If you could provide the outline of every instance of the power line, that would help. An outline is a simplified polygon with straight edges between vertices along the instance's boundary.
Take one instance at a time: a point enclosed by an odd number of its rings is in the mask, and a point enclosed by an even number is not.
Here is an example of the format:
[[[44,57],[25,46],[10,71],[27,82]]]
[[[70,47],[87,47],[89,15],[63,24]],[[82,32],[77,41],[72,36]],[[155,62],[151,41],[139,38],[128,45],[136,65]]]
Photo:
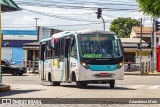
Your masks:
[[[59,16],[55,15],[52,15],[50,14],[37,11],[27,9],[23,8],[24,10],[38,14],[39,14],[47,16],[61,19],[68,20],[77,21],[90,22],[96,22],[94,21],[90,21],[85,19],[81,19],[69,18]],[[106,20],[106,22],[108,21],[112,21],[110,20]]]
[[[100,23],[91,23],[77,24],[73,24],[65,25],[67,24],[63,25],[53,25],[55,26],[51,25],[39,25],[39,26],[52,27],[59,27],[66,26],[64,27],[69,26],[74,26],[72,27],[84,25],[89,25],[102,24],[102,22],[98,22]],[[36,27],[34,26],[15,26],[18,27]],[[11,27],[12,28],[10,24],[9,27]],[[14,25],[13,29],[15,27]],[[110,22],[105,22],[108,23]]]
[[[94,10],[98,8],[98,6],[94,7],[96,6],[92,7],[94,6],[90,7],[88,6],[84,6],[76,5],[78,6],[71,5],[59,4],[61,5],[53,4],[43,4],[31,2],[23,2],[19,5],[30,5],[34,6],[32,5],[37,6],[50,7],[54,7],[64,9],[81,9]],[[130,8],[112,8],[106,7],[108,8],[104,7],[100,7],[104,10],[113,11],[138,11],[138,9]]]
[[[107,1],[103,2],[99,2],[85,1],[78,1],[80,0],[72,1],[63,2],[65,1],[62,2],[52,1],[41,0],[42,3],[43,1],[43,4],[63,4],[74,5],[78,5],[76,4],[81,5],[90,4],[103,5],[103,6],[106,5],[104,6],[109,5],[122,5],[126,6],[124,5],[129,6],[138,6],[138,5],[135,1],[135,3],[132,2],[128,3],[123,1],[121,2],[116,2],[118,3],[114,2],[105,2]],[[38,1],[28,1],[26,2],[39,3],[39,1]],[[16,3],[20,3],[24,1],[19,1]]]

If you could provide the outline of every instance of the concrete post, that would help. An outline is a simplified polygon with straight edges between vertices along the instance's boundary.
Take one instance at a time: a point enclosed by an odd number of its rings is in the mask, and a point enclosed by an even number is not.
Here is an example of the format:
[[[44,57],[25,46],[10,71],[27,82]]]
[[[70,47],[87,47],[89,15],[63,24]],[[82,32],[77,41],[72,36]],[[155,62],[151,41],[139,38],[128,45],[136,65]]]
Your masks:
[[[31,60],[29,60],[29,72],[31,69]]]
[[[35,61],[33,61],[32,65],[33,63],[33,68],[32,66],[33,70],[32,71],[34,74],[35,70]]]
[[[144,63],[142,61],[140,64],[140,75],[143,75],[144,73]]]

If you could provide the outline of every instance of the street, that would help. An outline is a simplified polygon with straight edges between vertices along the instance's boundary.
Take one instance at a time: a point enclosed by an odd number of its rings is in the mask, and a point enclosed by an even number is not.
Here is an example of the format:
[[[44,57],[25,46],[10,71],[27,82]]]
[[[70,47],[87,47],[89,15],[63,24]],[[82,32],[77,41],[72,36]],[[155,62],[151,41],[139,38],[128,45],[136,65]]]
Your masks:
[[[159,76],[149,76],[129,75],[125,75],[125,79],[123,80],[117,80],[116,82],[115,89],[111,89],[109,88],[109,84],[89,84],[87,88],[83,89],[76,88],[75,83],[61,83],[61,86],[52,86],[47,82],[41,82],[40,77],[39,79],[39,74],[26,74],[23,76],[19,76],[3,75],[3,83],[11,85],[11,91],[0,93],[0,96],[4,98],[53,98],[159,98],[160,96],[160,80]]]

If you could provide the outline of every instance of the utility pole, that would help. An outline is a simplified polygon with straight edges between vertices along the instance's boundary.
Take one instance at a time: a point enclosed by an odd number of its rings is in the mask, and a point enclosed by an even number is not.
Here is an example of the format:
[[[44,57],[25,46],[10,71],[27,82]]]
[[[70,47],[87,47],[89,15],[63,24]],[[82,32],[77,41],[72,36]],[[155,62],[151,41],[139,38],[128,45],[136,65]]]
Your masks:
[[[2,26],[1,25],[2,25],[1,21],[2,23],[1,18],[1,11],[2,7],[1,9],[1,3],[0,5],[0,83],[2,83],[2,75],[1,62],[2,49]]]
[[[153,74],[154,70],[154,60],[153,55],[154,51],[153,53],[154,45],[154,20],[153,22],[153,27],[152,25],[153,28],[151,38],[151,71]]]
[[[36,21],[36,31],[38,31],[37,22],[39,18],[34,18]]]
[[[157,71],[157,42],[156,29],[156,22],[157,18],[153,18],[153,31],[154,39],[153,37],[154,42],[153,49],[153,59],[154,71]],[[153,71],[152,70],[152,72],[153,72]]]
[[[37,41],[39,39],[38,34],[38,29],[37,22],[39,18],[34,18],[36,21],[36,27],[37,37]]]
[[[152,37],[153,41],[152,56],[153,54],[152,61],[152,67],[151,71],[154,72],[152,71],[157,71],[157,33],[156,32],[160,30],[160,23],[155,16],[153,19],[153,39]]]
[[[103,22],[103,27],[105,32],[105,22],[101,14],[102,13],[102,9],[100,8],[98,8],[96,13],[97,15],[97,19],[100,19],[101,18]]]
[[[141,27],[139,28],[141,28],[140,31],[141,32],[140,35],[140,71],[141,69],[140,74],[143,75],[144,74],[143,70],[142,66],[143,68],[142,63],[142,28],[143,30],[142,18],[140,18]]]

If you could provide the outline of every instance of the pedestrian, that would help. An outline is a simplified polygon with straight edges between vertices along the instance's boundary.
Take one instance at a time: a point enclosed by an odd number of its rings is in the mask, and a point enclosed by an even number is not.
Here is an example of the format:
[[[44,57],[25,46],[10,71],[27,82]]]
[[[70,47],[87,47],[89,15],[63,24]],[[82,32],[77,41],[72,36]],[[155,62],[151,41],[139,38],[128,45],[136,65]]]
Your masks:
[[[129,58],[128,62],[128,66],[127,71],[130,72],[131,68],[131,62]]]

